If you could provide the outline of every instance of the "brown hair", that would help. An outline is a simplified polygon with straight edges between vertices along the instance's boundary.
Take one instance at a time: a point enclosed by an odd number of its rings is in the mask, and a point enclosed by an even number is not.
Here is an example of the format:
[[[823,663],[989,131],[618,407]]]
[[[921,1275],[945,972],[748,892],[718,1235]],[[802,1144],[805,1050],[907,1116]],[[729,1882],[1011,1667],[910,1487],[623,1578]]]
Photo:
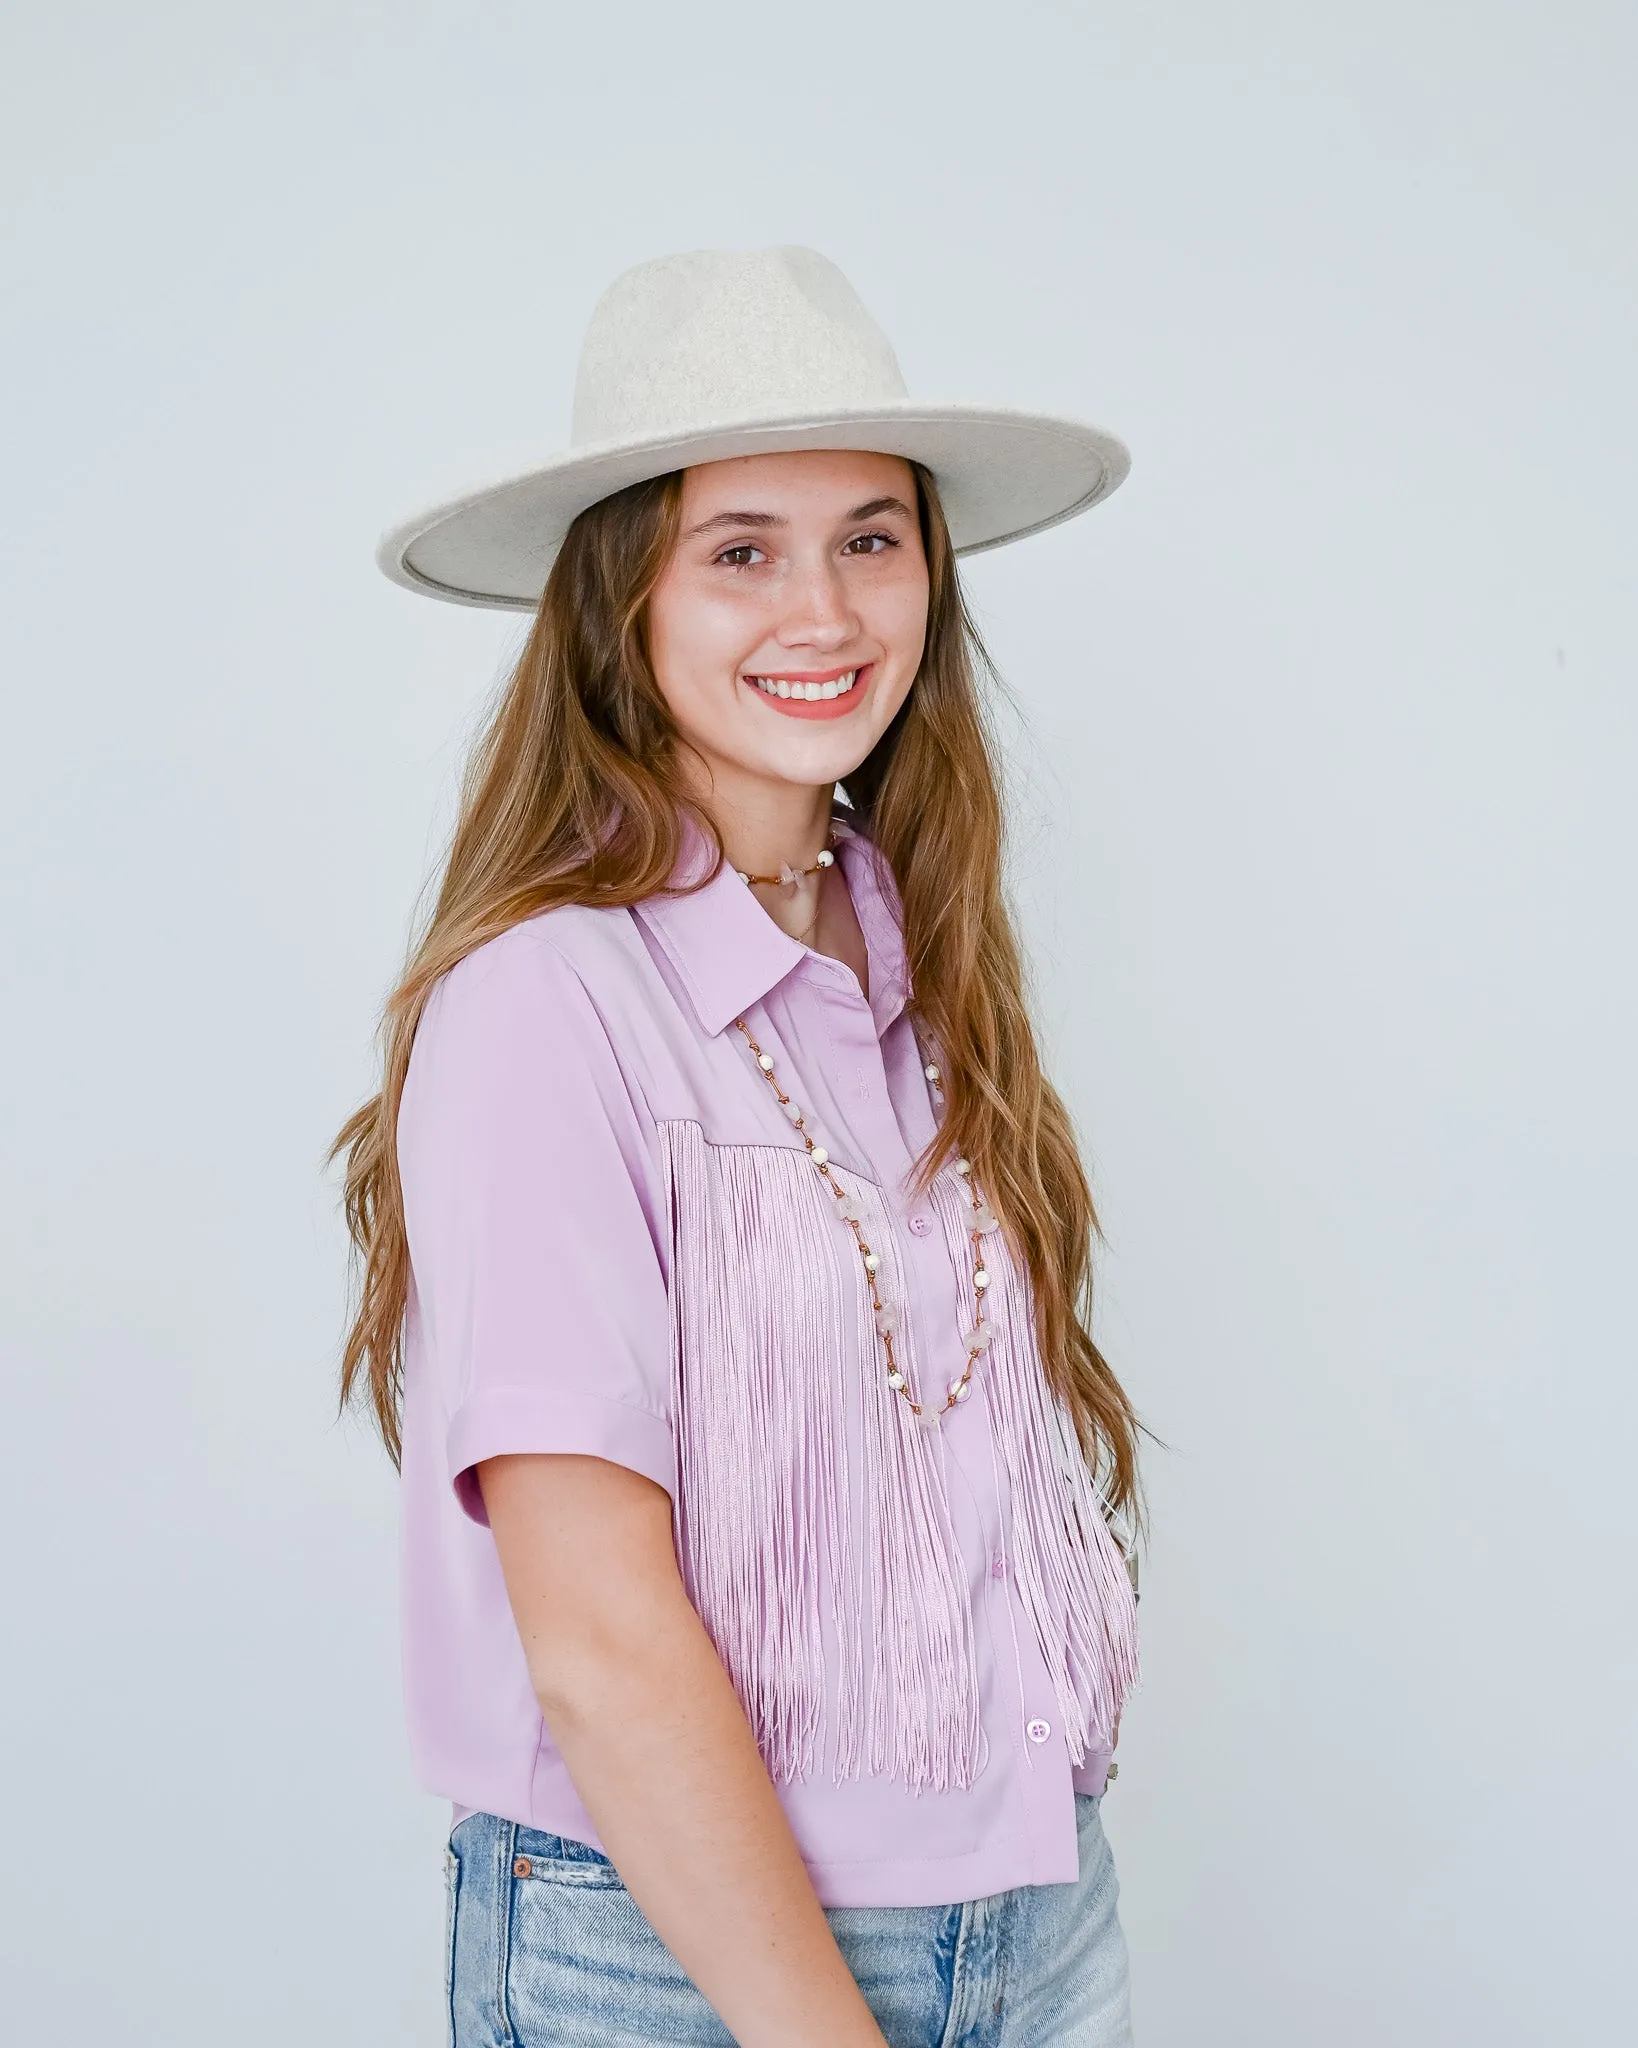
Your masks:
[[[689,811],[724,854],[712,821],[686,789],[676,763],[680,737],[646,656],[644,612],[676,538],[681,472],[632,486],[594,505],[575,519],[553,565],[526,644],[468,764],[457,824],[435,903],[382,1020],[384,1084],[341,1128],[328,1157],[347,1152],[343,1206],[361,1280],[357,1311],[344,1342],[341,1401],[365,1394],[393,1460],[399,1459],[403,1329],[409,1266],[395,1144],[397,1116],[416,1026],[433,985],[464,956],[517,923],[561,903],[629,906],[665,887],[680,849],[681,812]],[[995,675],[963,601],[953,549],[931,474],[914,463],[931,584],[924,662],[900,712],[844,788],[898,884],[915,1011],[945,1063],[946,1115],[914,1178],[918,1195],[947,1161],[965,1155],[1029,1275],[1046,1378],[1066,1405],[1110,1507],[1137,1535],[1144,1521],[1136,1449],[1142,1425],[1090,1333],[1093,1242],[1099,1227],[1068,1113],[1042,1069],[1026,1006],[1020,953],[1002,891],[1002,809],[994,751],[976,679]]]

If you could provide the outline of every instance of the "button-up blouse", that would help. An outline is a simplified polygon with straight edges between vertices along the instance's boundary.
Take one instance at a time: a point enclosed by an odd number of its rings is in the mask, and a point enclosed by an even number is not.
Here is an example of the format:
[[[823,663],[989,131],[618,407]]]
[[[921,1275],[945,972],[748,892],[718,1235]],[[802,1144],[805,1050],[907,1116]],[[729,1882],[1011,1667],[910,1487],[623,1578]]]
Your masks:
[[[405,1329],[402,1569],[405,1686],[418,1780],[455,1804],[603,1846],[542,1721],[473,1468],[498,1453],[579,1452],[625,1464],[668,1490],[683,1582],[739,1694],[821,1903],[831,1906],[944,1904],[1078,1876],[1074,1792],[1103,1790],[1115,1716],[1137,1670],[1133,1588],[1067,1420],[1040,1372],[1027,1276],[1000,1228],[983,1237],[991,1343],[979,1353],[968,1395],[929,1430],[892,1388],[857,1241],[735,1022],[742,1017],[858,1211],[911,1395],[935,1409],[964,1368],[973,1317],[971,1191],[951,1164],[919,1200],[907,1183],[939,1114],[912,1023],[899,899],[888,864],[838,800],[837,855],[868,949],[868,997],[850,967],[786,935],[728,863],[695,894],[660,893],[629,909],[562,905],[519,924],[462,959],[432,990],[415,1038],[397,1130],[412,1276]],[[712,848],[688,820],[673,884],[705,872]]]

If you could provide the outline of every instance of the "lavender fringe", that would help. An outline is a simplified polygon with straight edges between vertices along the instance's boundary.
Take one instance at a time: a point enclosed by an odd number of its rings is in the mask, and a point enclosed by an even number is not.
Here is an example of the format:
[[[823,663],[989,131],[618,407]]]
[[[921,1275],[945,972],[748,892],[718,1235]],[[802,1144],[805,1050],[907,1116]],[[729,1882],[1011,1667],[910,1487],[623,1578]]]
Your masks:
[[[1026,1272],[997,1230],[986,1237],[986,1264],[992,1276],[985,1308],[998,1330],[980,1365],[1011,1500],[1010,1548],[1015,1578],[1058,1700],[1072,1763],[1080,1764],[1089,1749],[1108,1746],[1124,1698],[1139,1674],[1136,1599],[1124,1556],[1111,1531],[1101,1493],[1080,1450],[1072,1422],[1046,1383],[1033,1331],[1033,1294]],[[967,1216],[971,1200],[959,1177],[941,1175],[931,1190],[931,1202],[944,1226],[955,1272],[966,1274],[970,1256]]]
[[[672,1230],[672,1400],[679,1458],[678,1551],[686,1587],[730,1675],[775,1781],[810,1776],[827,1748],[836,1781],[868,1769],[921,1789],[971,1785],[986,1761],[964,1561],[947,1507],[939,1436],[919,1428],[904,1401],[887,1388],[855,1246],[803,1152],[775,1145],[711,1145],[692,1119],[662,1122]],[[995,1234],[987,1246],[997,1335],[981,1365],[1010,1484],[1013,1569],[1059,1701],[1073,1761],[1108,1732],[1137,1666],[1131,1583],[1069,1429],[1043,1383],[1030,1335],[1027,1283]],[[885,1301],[906,1303],[897,1238],[881,1188],[849,1172]],[[952,1173],[935,1184],[932,1199],[953,1247],[952,1285],[962,1288],[969,1265],[964,1186]],[[960,1361],[920,1359],[908,1315],[894,1341],[914,1387],[937,1400]]]

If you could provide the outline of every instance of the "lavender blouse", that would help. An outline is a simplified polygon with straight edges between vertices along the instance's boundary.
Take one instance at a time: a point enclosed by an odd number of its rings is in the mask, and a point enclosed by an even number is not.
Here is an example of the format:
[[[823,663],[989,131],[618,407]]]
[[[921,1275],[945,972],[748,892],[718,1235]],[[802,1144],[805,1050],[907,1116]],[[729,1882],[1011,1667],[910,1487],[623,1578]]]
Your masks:
[[[915,1394],[936,1405],[964,1364],[972,1301],[967,1185],[950,1166],[919,1202],[903,1185],[937,1115],[905,1004],[909,982],[892,872],[838,801],[838,858],[868,947],[868,1001],[849,967],[785,935],[728,865],[694,896],[656,895],[630,910],[563,906],[522,923],[470,954],[434,988],[415,1040],[397,1132],[413,1279],[405,1335],[402,1591],[408,1725],[419,1782],[456,1803],[602,1846],[538,1710],[473,1468],[496,1453],[571,1451],[621,1462],[668,1489],[683,1581],[737,1689],[823,1905],[940,1905],[1078,1876],[1074,1792],[1103,1789],[1115,1715],[1138,1669],[1133,1591],[1064,1417],[1046,1389],[1032,1335],[1027,1277],[997,1231],[984,1239],[992,1342],[979,1356],[970,1396],[929,1432],[890,1388],[856,1243],[733,1020],[742,1015],[860,1210],[883,1298],[900,1308],[893,1348]],[[708,842],[689,823],[674,881],[692,880],[710,864]]]

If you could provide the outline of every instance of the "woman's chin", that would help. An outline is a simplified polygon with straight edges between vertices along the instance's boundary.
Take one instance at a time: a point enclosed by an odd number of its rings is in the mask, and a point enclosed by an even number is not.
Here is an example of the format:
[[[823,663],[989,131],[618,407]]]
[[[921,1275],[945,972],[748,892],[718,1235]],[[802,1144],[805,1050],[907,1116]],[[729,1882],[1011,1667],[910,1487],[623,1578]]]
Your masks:
[[[817,786],[843,781],[859,767],[874,745],[874,735],[850,742],[838,734],[804,741],[800,735],[791,743],[748,750],[743,769],[771,782]]]

